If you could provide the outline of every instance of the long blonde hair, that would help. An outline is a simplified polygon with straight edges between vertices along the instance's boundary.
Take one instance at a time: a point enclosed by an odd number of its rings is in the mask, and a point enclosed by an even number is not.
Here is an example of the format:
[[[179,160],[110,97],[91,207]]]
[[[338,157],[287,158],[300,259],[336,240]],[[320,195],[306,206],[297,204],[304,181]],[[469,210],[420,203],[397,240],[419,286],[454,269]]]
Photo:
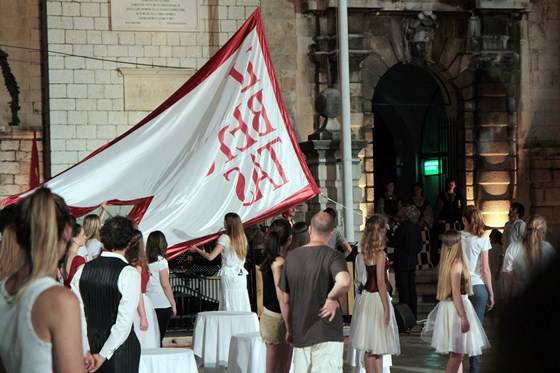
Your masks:
[[[227,213],[224,218],[225,224],[226,233],[230,239],[230,243],[237,257],[242,260],[245,260],[247,253],[247,249],[248,243],[240,217],[235,213]]]
[[[525,255],[529,268],[532,268],[540,262],[542,258],[542,243],[546,237],[547,225],[545,218],[539,215],[532,215],[529,219],[527,223],[525,236],[523,240],[523,244],[525,251]]]
[[[15,230],[14,226],[7,226],[2,233],[2,240],[0,243],[0,279],[8,277],[19,269],[22,263],[22,251],[17,243]]]
[[[83,226],[84,232],[86,236],[86,242],[91,239],[95,239],[100,240],[100,232],[101,222],[99,216],[95,214],[90,214],[84,217]]]
[[[463,276],[465,280],[466,288],[468,295],[472,294],[472,282],[466,259],[461,243],[461,237],[459,232],[455,230],[448,230],[441,236],[442,244],[441,258],[439,266],[439,271],[437,291],[437,300],[444,300],[450,297],[452,293],[451,276],[452,267],[457,261],[461,262],[463,269]]]
[[[484,234],[485,226],[481,212],[476,206],[472,205],[467,205],[463,213],[463,216],[470,226],[469,232],[474,235],[480,237]]]
[[[374,214],[366,221],[366,225],[360,243],[362,253],[366,262],[369,262],[375,259],[376,255],[384,250],[387,240],[386,236],[387,230],[387,220],[382,214]]]
[[[62,198],[54,194],[48,188],[41,188],[21,201],[18,207],[15,227],[17,242],[30,269],[30,273],[19,290],[18,294],[34,279],[52,275],[56,269],[59,259],[58,245],[66,226],[70,225],[72,220],[66,204]]]

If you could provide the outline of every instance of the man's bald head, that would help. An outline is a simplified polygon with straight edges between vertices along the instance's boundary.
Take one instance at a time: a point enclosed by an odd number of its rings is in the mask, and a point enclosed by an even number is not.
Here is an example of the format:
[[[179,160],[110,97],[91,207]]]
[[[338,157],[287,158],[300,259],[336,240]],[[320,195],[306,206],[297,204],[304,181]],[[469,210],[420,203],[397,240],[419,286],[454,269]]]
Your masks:
[[[311,224],[312,232],[317,235],[322,236],[329,236],[333,231],[335,227],[335,223],[333,217],[329,213],[325,212],[318,212],[313,216],[311,220]]]

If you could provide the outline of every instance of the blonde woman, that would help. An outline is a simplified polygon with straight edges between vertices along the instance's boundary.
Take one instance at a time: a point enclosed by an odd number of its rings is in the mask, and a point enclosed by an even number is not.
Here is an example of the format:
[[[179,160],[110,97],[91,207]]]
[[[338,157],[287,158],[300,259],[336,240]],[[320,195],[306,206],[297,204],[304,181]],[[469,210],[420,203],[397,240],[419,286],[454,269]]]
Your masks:
[[[504,260],[502,271],[504,275],[504,284],[506,288],[506,294],[511,295],[516,295],[521,293],[531,280],[534,274],[540,272],[552,258],[555,252],[551,244],[545,240],[547,229],[547,224],[545,218],[539,215],[534,215],[529,218],[526,227],[525,235],[522,241],[514,242],[507,249]]]
[[[491,310],[494,306],[494,297],[488,252],[491,248],[490,238],[484,235],[484,222],[480,210],[472,205],[468,205],[463,212],[463,221],[464,229],[461,233],[461,242],[464,252],[472,281],[473,291],[470,300],[481,323],[483,323],[486,309]],[[474,356],[470,358],[470,373],[480,373],[480,356]]]
[[[104,202],[101,206],[101,213],[99,216],[95,214],[90,214],[84,217],[83,226],[86,237],[86,243],[85,247],[87,251],[86,255],[86,259],[89,261],[97,257],[103,249],[103,245],[100,240],[100,229],[104,219],[106,212],[106,206]]]
[[[355,307],[352,319],[352,347],[357,350],[365,351],[365,367],[367,373],[383,372],[383,355],[400,355],[400,346],[398,329],[392,305],[390,301],[389,294],[391,287],[387,277],[387,271],[389,264],[385,251],[386,239],[388,224],[386,218],[380,214],[375,214],[367,220],[365,230],[360,243],[367,275],[367,279],[362,293]]]
[[[89,353],[84,364],[80,326],[80,312],[78,299],[67,289],[61,286],[53,278],[57,268],[57,263],[64,254],[71,236],[71,218],[64,200],[53,194],[47,188],[41,188],[18,203],[13,228],[14,235],[15,243],[24,254],[19,268],[0,282],[0,363],[0,371],[34,373],[54,372],[65,373],[83,372],[93,367],[93,359]]]
[[[240,217],[235,213],[227,213],[224,218],[225,233],[219,237],[217,243],[212,252],[208,253],[195,246],[191,247],[189,251],[198,253],[206,259],[210,261],[214,260],[218,255],[222,254],[222,266],[218,274],[221,278],[221,287],[222,291],[220,297],[219,310],[234,311],[251,311],[247,287],[247,272],[244,268],[248,244]]]
[[[462,361],[464,355],[475,356],[480,356],[483,349],[490,346],[481,323],[476,314],[473,306],[469,300],[468,295],[472,293],[472,280],[466,257],[461,244],[461,234],[453,229],[444,233],[441,237],[442,247],[437,290],[437,298],[439,302],[429,314],[422,333],[422,338],[431,344],[438,354],[449,354],[446,372],[451,373],[462,372]]]

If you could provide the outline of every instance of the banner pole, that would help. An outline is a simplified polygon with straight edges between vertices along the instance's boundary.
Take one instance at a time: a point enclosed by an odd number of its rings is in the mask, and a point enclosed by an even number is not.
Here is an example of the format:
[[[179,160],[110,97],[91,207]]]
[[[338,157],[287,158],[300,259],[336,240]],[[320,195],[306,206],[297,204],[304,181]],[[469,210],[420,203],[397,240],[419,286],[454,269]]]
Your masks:
[[[341,133],[342,141],[343,175],[344,204],[346,207],[344,210],[344,217],[345,237],[350,243],[355,240],[354,236],[353,193],[352,159],[351,138],[350,109],[349,70],[348,24],[347,13],[347,0],[339,0],[338,13],[339,70],[339,80],[341,96],[342,122],[342,129]]]

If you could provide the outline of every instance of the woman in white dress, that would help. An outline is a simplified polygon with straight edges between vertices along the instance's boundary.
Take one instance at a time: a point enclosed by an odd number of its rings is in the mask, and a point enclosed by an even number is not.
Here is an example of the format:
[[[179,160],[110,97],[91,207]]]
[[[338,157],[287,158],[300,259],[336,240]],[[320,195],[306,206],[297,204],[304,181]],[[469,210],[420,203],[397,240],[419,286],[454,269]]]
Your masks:
[[[471,275],[466,256],[463,251],[460,233],[454,230],[446,231],[441,237],[442,246],[437,289],[437,298],[439,302],[429,314],[421,335],[424,340],[430,343],[437,353],[449,355],[446,373],[462,373],[462,362],[464,354],[472,357],[481,355],[482,350],[490,346],[481,323],[468,297],[472,292]]]
[[[150,274],[145,251],[144,246],[142,233],[137,230],[129,245],[125,255],[129,263],[135,267],[140,274],[141,278],[141,294],[134,321],[134,329],[142,350],[147,349],[160,348],[160,335],[156,312],[149,297],[146,295],[147,287],[149,280]]]
[[[247,251],[248,244],[240,217],[235,213],[229,213],[225,215],[224,221],[225,233],[219,237],[217,243],[212,252],[208,253],[195,246],[191,247],[189,251],[198,253],[206,259],[210,261],[214,260],[218,255],[222,254],[222,266],[218,273],[221,278],[221,292],[220,297],[219,310],[234,311],[251,311],[247,287],[247,272],[244,267]]]
[[[356,350],[365,351],[365,367],[367,373],[383,372],[383,355],[400,355],[400,344],[398,330],[393,308],[389,296],[390,285],[388,280],[387,271],[389,264],[385,251],[387,227],[388,228],[387,220],[382,214],[375,214],[367,220],[365,230],[360,243],[366,271],[366,282],[360,298],[355,305],[352,320],[352,345]]]
[[[516,241],[511,243],[506,252],[502,269],[506,294],[511,295],[519,295],[531,281],[534,275],[538,273],[544,269],[547,263],[551,261],[555,253],[554,249],[550,243],[545,240],[547,229],[547,224],[545,218],[539,215],[532,215],[527,223],[524,238],[520,241]]]
[[[150,233],[147,240],[146,249],[148,260],[148,265],[150,274],[146,289],[146,293],[152,304],[156,312],[160,336],[160,346],[164,337],[171,317],[176,315],[176,305],[171,285],[169,279],[169,269],[167,260],[165,258],[168,244],[164,235],[161,231],[155,231]]]
[[[53,372],[55,366],[58,373],[83,373],[93,367],[93,359],[88,352],[84,363],[84,354],[80,329],[80,312],[78,300],[69,290],[57,283],[53,277],[59,260],[64,254],[71,236],[71,217],[63,199],[51,193],[49,189],[41,188],[20,201],[17,207],[14,224],[12,228],[15,234],[5,238],[15,238],[16,242],[9,243],[18,246],[22,253],[22,266],[0,282],[0,372],[43,373]]]

